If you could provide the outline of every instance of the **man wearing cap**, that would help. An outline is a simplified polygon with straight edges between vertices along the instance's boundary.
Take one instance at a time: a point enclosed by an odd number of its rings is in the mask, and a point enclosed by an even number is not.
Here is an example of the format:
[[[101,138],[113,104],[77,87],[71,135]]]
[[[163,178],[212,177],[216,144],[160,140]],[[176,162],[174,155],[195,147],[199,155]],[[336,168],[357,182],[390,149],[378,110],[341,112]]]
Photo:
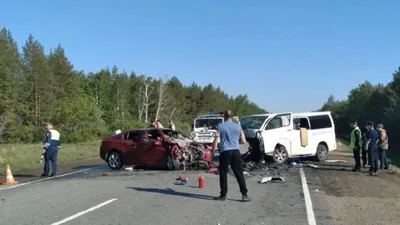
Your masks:
[[[374,123],[370,121],[369,120],[366,124],[367,134],[367,140],[366,147],[368,150],[368,156],[370,165],[369,174],[372,176],[376,176],[376,173],[378,169],[377,167],[378,165],[378,156],[379,158],[378,148],[379,134],[374,128]]]
[[[242,195],[242,201],[248,202],[252,200],[247,196],[247,190],[245,178],[243,174],[243,168],[241,155],[240,150],[240,144],[246,144],[246,139],[240,125],[232,121],[233,119],[233,113],[229,110],[224,113],[224,118],[225,122],[218,125],[216,136],[213,143],[212,150],[214,153],[218,146],[220,154],[219,159],[220,187],[221,189],[220,196],[213,199],[218,200],[226,200],[226,196],[228,191],[227,176],[228,170],[229,164],[233,171],[240,188],[240,191]]]
[[[379,150],[379,158],[381,163],[380,164],[380,169],[383,169],[388,170],[387,149],[388,151],[388,138],[387,133],[382,123],[381,123],[377,125],[377,128],[376,128],[379,133],[379,140],[378,144]]]
[[[360,155],[360,151],[362,147],[362,134],[360,129],[358,126],[356,121],[351,121],[350,124],[351,129],[352,127],[352,131],[350,137],[350,149],[354,150],[353,151],[353,155],[355,160],[355,167],[351,170],[355,172],[360,171],[361,171]]]
[[[50,161],[51,161],[52,172],[50,176],[55,176],[57,171],[57,158],[58,150],[59,150],[61,146],[60,141],[60,134],[57,130],[53,129],[53,124],[49,122],[45,123],[46,124],[44,125],[47,130],[45,137],[45,143],[43,148],[43,152],[45,160],[44,168],[44,172],[41,176],[47,176],[49,175],[49,171]]]

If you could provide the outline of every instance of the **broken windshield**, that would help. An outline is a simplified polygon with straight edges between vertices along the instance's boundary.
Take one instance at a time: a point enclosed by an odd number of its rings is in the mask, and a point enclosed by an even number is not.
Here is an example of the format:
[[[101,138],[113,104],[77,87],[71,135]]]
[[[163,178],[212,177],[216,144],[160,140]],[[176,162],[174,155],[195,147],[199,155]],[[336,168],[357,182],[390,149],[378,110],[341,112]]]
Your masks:
[[[243,130],[246,129],[260,129],[265,120],[269,117],[267,116],[247,116],[249,117],[245,117],[240,120],[241,125]]]

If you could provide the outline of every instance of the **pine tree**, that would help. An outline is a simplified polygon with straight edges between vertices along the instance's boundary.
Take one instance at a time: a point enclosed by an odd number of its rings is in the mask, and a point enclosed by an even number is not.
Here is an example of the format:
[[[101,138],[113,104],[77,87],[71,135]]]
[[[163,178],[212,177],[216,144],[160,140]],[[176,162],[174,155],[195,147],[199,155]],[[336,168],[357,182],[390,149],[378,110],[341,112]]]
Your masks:
[[[56,101],[54,79],[48,65],[43,46],[30,35],[23,49],[23,70],[24,74],[23,87],[24,99],[30,113],[27,119],[29,123],[34,125],[35,141],[42,141],[42,135],[41,125],[44,121],[52,118],[56,105]]]

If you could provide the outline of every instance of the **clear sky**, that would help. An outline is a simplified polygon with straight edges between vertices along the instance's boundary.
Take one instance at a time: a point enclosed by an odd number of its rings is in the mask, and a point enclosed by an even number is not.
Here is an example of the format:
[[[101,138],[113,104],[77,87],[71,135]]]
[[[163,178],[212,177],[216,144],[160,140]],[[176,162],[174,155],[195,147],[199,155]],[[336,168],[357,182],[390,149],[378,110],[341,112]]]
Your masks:
[[[115,65],[122,70],[144,73],[151,76],[178,76],[185,85],[194,81],[202,85],[210,83],[218,85],[231,95],[246,93],[251,99],[262,107],[272,112],[289,111],[305,111],[318,109],[332,93],[338,99],[345,99],[350,89],[367,79],[374,83],[386,83],[391,80],[393,71],[400,67],[400,25],[400,0],[288,0],[284,1],[262,0],[245,1],[233,0],[145,0],[141,1],[129,0],[108,1],[104,0],[42,0],[38,1],[0,0],[0,26],[9,28],[20,46],[24,43],[30,33],[44,45],[47,51],[61,43],[76,69],[92,72]]]

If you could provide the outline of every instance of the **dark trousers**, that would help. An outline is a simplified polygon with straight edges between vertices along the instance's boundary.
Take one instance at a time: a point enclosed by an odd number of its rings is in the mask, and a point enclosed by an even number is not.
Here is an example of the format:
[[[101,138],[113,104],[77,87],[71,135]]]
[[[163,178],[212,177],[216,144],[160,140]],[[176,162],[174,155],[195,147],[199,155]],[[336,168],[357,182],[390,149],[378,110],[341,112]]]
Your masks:
[[[363,166],[366,167],[364,166],[369,165],[369,163],[367,159],[367,154],[368,152],[365,148],[365,146],[363,146],[362,153],[362,158]]]
[[[247,195],[248,190],[247,189],[244,175],[243,174],[243,169],[241,155],[239,150],[231,150],[227,151],[224,151],[220,154],[219,159],[220,184],[221,192],[221,196],[226,196],[228,191],[227,174],[229,165],[230,165],[233,171],[240,188],[240,192],[244,195]]]
[[[368,155],[370,166],[370,172],[376,172],[378,168],[378,164],[379,154],[378,152],[379,150],[377,145],[370,145],[368,149]]]
[[[353,150],[353,154],[355,161],[355,165],[354,169],[359,169],[361,168],[360,155],[360,149],[358,148],[354,148]]]
[[[383,168],[387,169],[388,167],[387,152],[387,150],[380,149],[379,151],[380,155],[379,153],[380,158],[379,156],[380,160],[380,168],[383,169]]]
[[[45,162],[44,167],[44,174],[48,175],[49,173],[49,169],[50,163],[51,161],[52,174],[55,175],[56,175],[57,169],[57,158],[58,150],[46,150],[45,154],[44,155]]]

